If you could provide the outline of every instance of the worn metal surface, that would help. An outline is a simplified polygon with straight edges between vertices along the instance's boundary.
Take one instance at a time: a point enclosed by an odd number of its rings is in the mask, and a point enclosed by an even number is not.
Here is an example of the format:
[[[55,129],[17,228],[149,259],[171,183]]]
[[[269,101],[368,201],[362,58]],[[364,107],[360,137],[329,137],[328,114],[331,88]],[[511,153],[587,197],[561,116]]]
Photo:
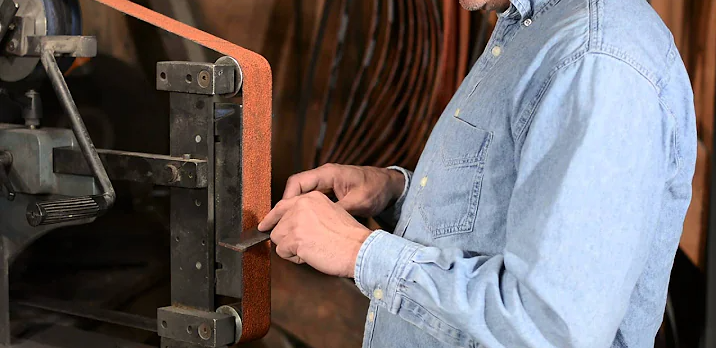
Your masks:
[[[236,252],[245,252],[250,248],[254,246],[264,242],[270,239],[270,234],[267,232],[262,232],[255,228],[243,232],[237,237],[230,237],[222,239],[218,241],[219,246],[232,250]]]
[[[229,98],[233,97],[237,95],[241,89],[243,84],[243,72],[238,62],[235,58],[228,56],[222,56],[214,63],[219,66],[229,66],[233,67],[235,71],[234,76],[233,91],[225,94],[218,94],[225,98]]]
[[[164,338],[168,338],[178,341],[196,344],[206,347],[221,347],[234,343],[235,333],[235,320],[232,315],[213,312],[199,311],[190,309],[174,307],[165,307],[157,309],[157,326],[159,335]]]
[[[171,293],[172,304],[210,311],[214,310],[215,281],[214,276],[214,263],[215,245],[213,212],[213,180],[209,180],[206,190],[197,190],[178,188],[171,188],[171,272],[172,276]],[[213,156],[214,138],[212,123],[214,109],[211,96],[172,92],[170,96],[170,154],[174,156],[189,154],[192,158],[209,159]],[[213,168],[209,162],[209,179],[213,176]]]
[[[157,332],[156,320],[150,318],[132,314],[98,308],[93,306],[84,305],[74,302],[35,298],[11,302],[14,304],[46,310],[94,320],[148,331]]]
[[[240,105],[229,103],[216,103],[215,107],[214,118],[215,140],[215,176],[216,188],[214,193],[215,207],[215,225],[216,237],[219,243],[226,238],[238,237],[241,232],[242,220],[241,204],[242,200],[241,189],[242,166],[241,131],[241,122],[242,114]],[[222,266],[216,272],[216,290],[218,294],[241,299],[243,291],[242,275],[242,255],[219,247],[216,254],[218,263]]]
[[[234,318],[235,330],[235,335],[233,343],[237,343],[241,340],[242,328],[243,326],[240,311],[241,311],[241,307],[240,303],[236,303],[238,304],[223,305],[217,308],[216,312],[218,313],[232,316]]]
[[[257,225],[260,219],[270,211],[271,160],[272,80],[270,67],[266,60],[260,55],[160,14],[127,0],[95,0],[129,15],[195,42],[228,56],[235,58],[241,66],[243,73],[242,101],[243,107],[242,148],[243,171],[241,191],[242,199],[242,229],[248,229]],[[265,242],[244,253],[242,275],[245,290],[243,294],[243,326],[242,341],[254,340],[265,335],[270,325],[270,242]]]
[[[97,42],[95,37],[87,36],[72,36],[59,35],[55,36],[27,36],[18,46],[14,46],[11,51],[9,46],[4,49],[9,54],[21,57],[40,57],[43,50],[47,49],[52,51],[56,55],[67,55],[71,57],[93,57],[97,55]]]
[[[201,63],[173,61],[171,62],[158,62],[156,79],[157,89],[167,91],[211,95],[234,93],[236,70],[232,65],[216,65],[212,63]]]
[[[92,195],[97,193],[93,178],[88,177],[63,175],[54,173],[52,169],[53,157],[52,149],[56,147],[76,147],[75,137],[69,129],[45,128],[34,130],[18,125],[0,124],[0,150],[9,150],[13,157],[13,163],[10,167],[9,176],[11,185],[16,192],[33,194],[82,195]]]
[[[190,188],[207,188],[207,181],[208,169],[206,160],[194,159],[186,159],[178,157],[111,150],[97,149],[99,156],[111,180],[122,180],[135,182],[150,183],[157,185]],[[78,149],[70,147],[63,147],[53,149],[53,168],[55,173],[90,176],[92,175],[82,154]]]

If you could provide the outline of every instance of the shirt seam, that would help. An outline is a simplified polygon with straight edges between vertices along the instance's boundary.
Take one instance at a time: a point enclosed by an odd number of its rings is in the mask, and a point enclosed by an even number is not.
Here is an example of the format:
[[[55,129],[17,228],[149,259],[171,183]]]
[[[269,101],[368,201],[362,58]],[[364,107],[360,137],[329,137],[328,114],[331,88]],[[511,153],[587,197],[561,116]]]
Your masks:
[[[540,88],[533,100],[529,103],[524,115],[517,121],[517,133],[514,137],[517,144],[521,140],[529,124],[549,87],[552,83],[556,75],[565,68],[577,63],[588,52],[583,49],[564,59],[551,70],[547,78]]]
[[[669,73],[658,79],[655,74],[640,64],[625,52],[611,45],[603,44],[603,49],[595,50],[591,51],[592,53],[609,57],[628,66],[633,70],[641,75],[644,79],[648,81],[656,93],[659,103],[664,109],[666,113],[672,120],[674,127],[671,138],[672,151],[674,152],[674,158],[676,165],[676,169],[668,180],[670,182],[669,187],[673,184],[673,179],[679,175],[683,169],[682,164],[683,160],[680,153],[677,145],[679,141],[678,136],[679,124],[671,108],[662,96],[663,87],[670,81],[671,74]],[[667,64],[664,70],[670,72],[675,59],[674,52],[675,46],[673,41],[667,53]]]

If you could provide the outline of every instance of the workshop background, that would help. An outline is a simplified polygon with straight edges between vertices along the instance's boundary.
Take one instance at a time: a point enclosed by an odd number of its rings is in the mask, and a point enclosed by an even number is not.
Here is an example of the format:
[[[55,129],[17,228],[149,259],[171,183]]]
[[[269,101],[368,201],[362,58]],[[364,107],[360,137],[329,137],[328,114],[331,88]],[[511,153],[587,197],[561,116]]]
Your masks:
[[[229,0],[142,0],[136,2],[263,55],[273,67],[273,199],[279,199],[288,175],[329,162],[384,166],[395,164],[414,167],[434,122],[486,44],[497,17],[492,13],[463,11],[456,0]],[[64,262],[39,265],[30,260],[14,269],[15,290],[57,296],[57,289],[67,289],[62,297],[119,308],[136,314],[153,315],[157,306],[168,300],[166,287],[168,238],[160,232],[147,239],[146,231],[166,231],[167,217],[150,186],[131,185],[123,202],[126,213],[110,215],[94,224],[65,231],[62,239],[53,233],[39,241],[35,251]],[[92,1],[81,0],[85,35],[97,36],[100,55],[80,62],[66,78],[97,147],[133,151],[168,153],[168,100],[154,87],[155,62],[165,60],[214,61],[219,55]],[[693,83],[698,121],[699,143],[694,192],[672,278],[667,316],[657,347],[699,347],[705,320],[706,272],[706,237],[708,229],[710,161],[713,145],[716,90],[716,0],[652,0],[652,4],[671,29]],[[297,266],[272,257],[272,331],[257,347],[360,347],[368,302],[350,281],[324,276],[306,266]],[[106,324],[93,327],[97,331],[153,342],[151,335]],[[103,272],[107,281],[86,284],[85,274]],[[67,233],[83,235],[83,243],[68,244]],[[151,272],[135,273],[134,264],[150,265]],[[54,116],[55,124],[69,126],[59,113]],[[46,110],[60,110],[49,99]],[[114,248],[101,248],[110,241]]]

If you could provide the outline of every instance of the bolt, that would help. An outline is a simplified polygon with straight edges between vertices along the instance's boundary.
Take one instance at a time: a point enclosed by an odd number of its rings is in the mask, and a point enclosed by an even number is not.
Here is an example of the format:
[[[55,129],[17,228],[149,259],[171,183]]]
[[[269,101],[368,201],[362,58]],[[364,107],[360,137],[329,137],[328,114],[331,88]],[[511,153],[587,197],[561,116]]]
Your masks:
[[[196,267],[199,271],[202,267],[202,266],[201,262],[196,262],[195,268]]]
[[[189,154],[183,154],[182,157],[184,160],[188,160],[191,159],[191,155]]]
[[[13,39],[8,43],[7,48],[7,50],[11,52],[14,52],[17,47],[18,43],[17,39]]]
[[[169,164],[165,166],[165,168],[164,172],[168,182],[171,183],[178,181],[179,176],[179,172],[177,167],[171,164]]]
[[[211,331],[209,327],[210,326],[205,323],[203,323],[199,326],[198,330],[199,336],[204,340],[209,340],[211,337]]]
[[[10,23],[8,26],[9,31],[10,30],[12,30],[16,29],[16,24],[14,23]]]
[[[196,143],[200,143],[202,139],[203,138],[199,135],[196,135],[195,137],[195,141]]]
[[[209,86],[210,75],[209,74],[206,70],[202,70],[198,75],[198,82],[200,86],[200,87],[205,88]]]

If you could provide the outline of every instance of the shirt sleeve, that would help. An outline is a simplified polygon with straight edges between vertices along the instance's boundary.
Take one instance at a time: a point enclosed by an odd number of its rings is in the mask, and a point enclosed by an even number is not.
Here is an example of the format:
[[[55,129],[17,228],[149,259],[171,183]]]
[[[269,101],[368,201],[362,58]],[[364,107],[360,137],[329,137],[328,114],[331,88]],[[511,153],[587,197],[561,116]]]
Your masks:
[[[386,169],[398,171],[403,174],[405,181],[402,193],[398,199],[391,206],[374,218],[379,225],[385,229],[394,229],[400,217],[407,192],[411,182],[413,172],[398,166],[391,166]]]
[[[498,255],[483,255],[459,248],[438,248],[421,245],[380,230],[373,232],[360,248],[355,270],[355,281],[361,291],[379,305],[439,339],[458,346],[517,347],[607,347],[612,344],[648,255],[657,226],[664,193],[676,171],[672,151],[671,117],[662,109],[656,90],[649,81],[626,63],[607,56],[587,55],[553,72],[540,98],[523,116],[528,129],[517,135],[522,145],[517,151],[518,171],[507,214],[505,250]]]

